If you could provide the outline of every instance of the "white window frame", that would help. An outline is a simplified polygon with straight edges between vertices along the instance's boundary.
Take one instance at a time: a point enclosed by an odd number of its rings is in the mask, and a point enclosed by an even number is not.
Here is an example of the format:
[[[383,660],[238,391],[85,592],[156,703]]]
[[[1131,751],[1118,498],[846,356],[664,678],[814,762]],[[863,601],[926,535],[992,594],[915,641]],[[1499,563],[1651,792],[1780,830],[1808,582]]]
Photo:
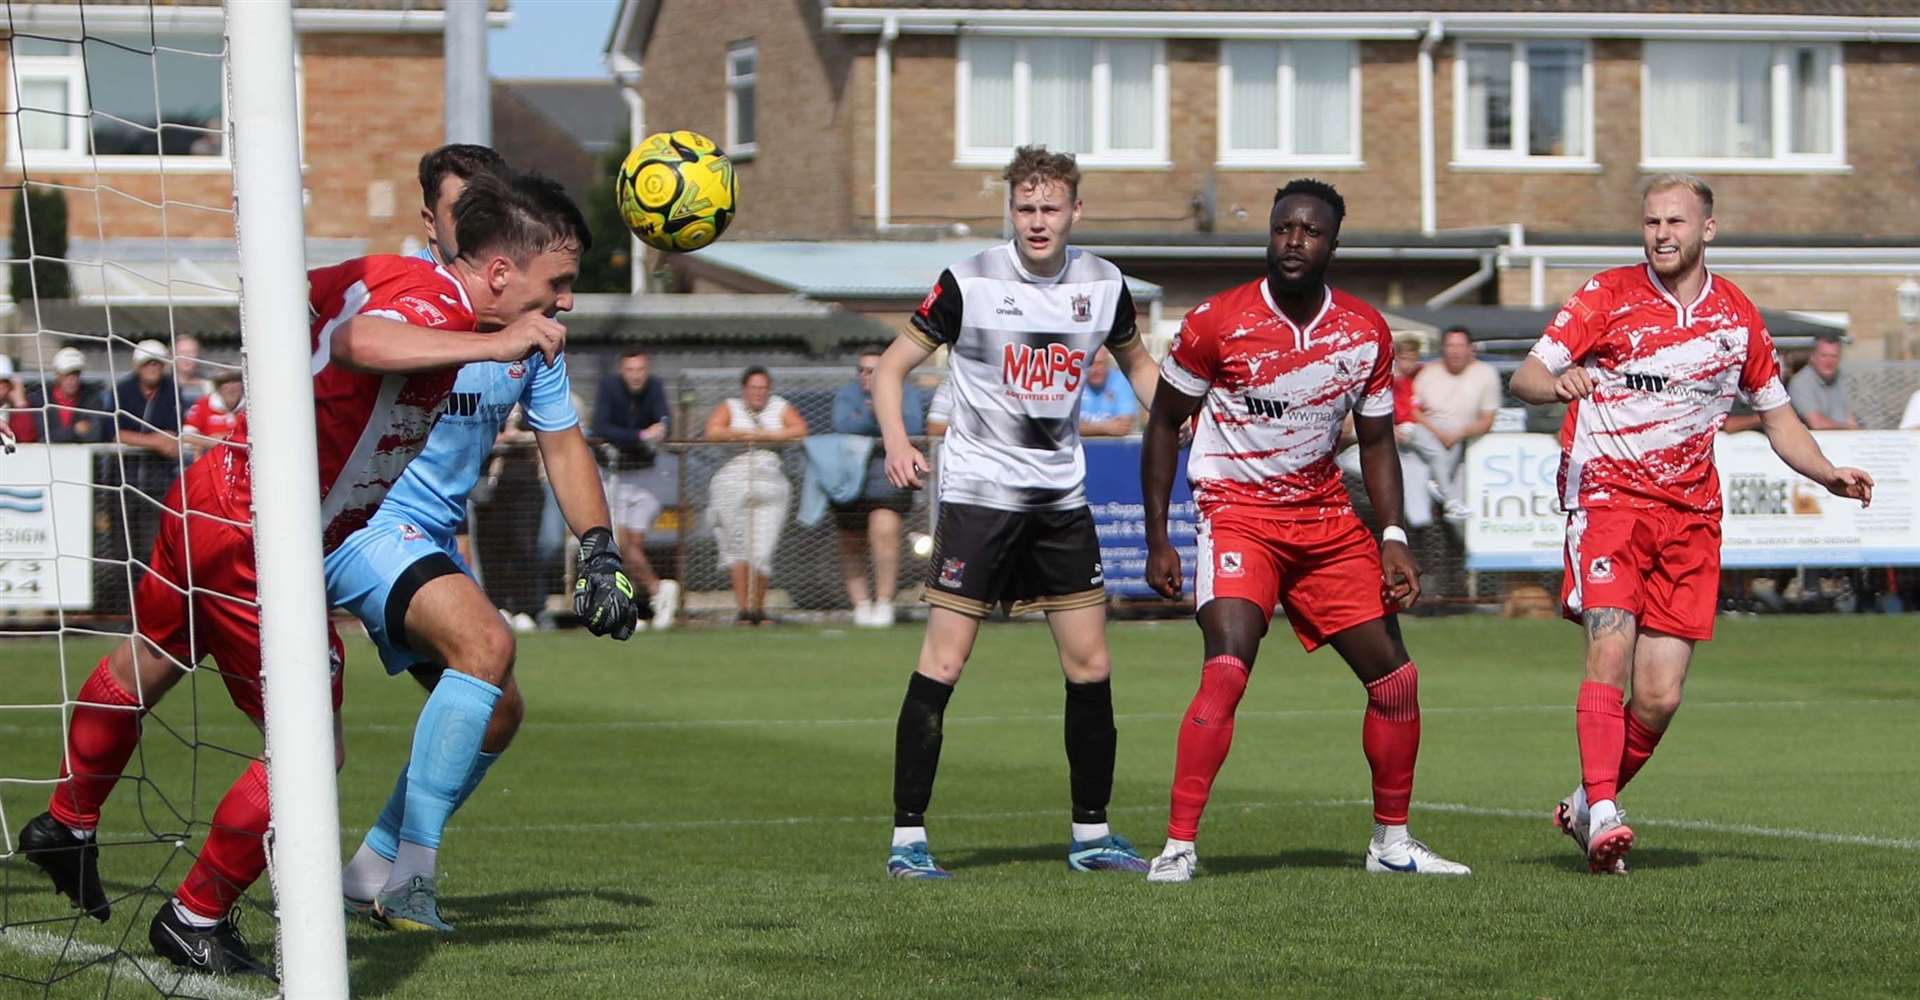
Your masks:
[[[1311,154],[1299,155],[1291,153],[1294,137],[1294,117],[1292,113],[1294,74],[1293,41],[1274,42],[1279,48],[1278,72],[1280,77],[1277,105],[1280,114],[1278,150],[1236,149],[1231,146],[1231,97],[1232,71],[1225,54],[1224,41],[1217,57],[1217,144],[1216,167],[1232,169],[1308,168],[1322,170],[1365,169],[1362,153],[1362,77],[1359,44],[1356,40],[1314,40],[1309,44],[1345,43],[1350,51],[1349,85],[1350,89],[1349,126],[1352,148],[1348,155]]]
[[[734,160],[750,160],[757,152],[758,121],[757,78],[759,60],[756,41],[750,39],[730,44],[727,49],[725,70],[726,92],[726,153]],[[738,103],[739,93],[743,90],[753,91],[755,142],[738,142],[738,125],[740,117]],[[742,53],[752,56],[754,67],[753,73],[735,74],[735,58]]]
[[[77,110],[89,108],[84,60],[79,43],[74,43],[70,54],[62,56],[39,55],[23,56],[10,53],[5,100],[6,107],[15,109],[18,81],[29,78],[42,80],[64,78],[68,85],[68,139],[65,151],[22,151],[16,115],[6,115],[4,156],[8,167],[15,170],[27,165],[43,171],[81,171],[103,173],[224,173],[232,170],[228,67],[222,59],[221,100],[224,131],[222,153],[216,156],[182,155],[92,155],[86,152],[91,118]],[[300,55],[295,52],[296,114],[300,117],[302,145],[304,149],[304,94]],[[186,34],[218,36],[218,32],[190,32]],[[167,36],[161,33],[155,43],[165,46]]]
[[[955,167],[1003,167],[1011,156],[1014,147],[1030,142],[1030,80],[1027,37],[983,37],[965,36],[960,39],[955,72]],[[1078,167],[1094,169],[1169,169],[1172,165],[1169,155],[1168,74],[1165,40],[1126,38],[1111,41],[1150,41],[1153,48],[1152,95],[1153,111],[1153,146],[1149,149],[1114,150],[1110,147],[1112,91],[1108,39],[1096,39],[1090,90],[1092,149],[1075,154]],[[973,45],[989,41],[1002,44],[1011,41],[1015,46],[1013,69],[1013,146],[981,146],[968,144],[969,101]]]
[[[1650,65],[1643,48],[1640,70],[1642,141],[1640,169],[1648,172],[1669,170],[1760,173],[1851,173],[1846,153],[1846,108],[1844,46],[1836,42],[1785,41],[1772,43],[1769,79],[1771,130],[1775,151],[1770,157],[1655,157],[1650,154],[1651,138],[1647,124],[1653,120]],[[1830,119],[1833,127],[1832,152],[1821,154],[1791,153],[1791,50],[1804,48],[1825,48],[1832,57],[1829,65]],[[1642,45],[1658,44],[1650,40]]]
[[[1595,87],[1592,45],[1588,39],[1528,39],[1464,37],[1456,40],[1453,71],[1453,120],[1454,152],[1450,170],[1476,170],[1560,172],[1599,172],[1601,168],[1596,158]],[[1584,155],[1534,155],[1527,152],[1530,145],[1530,65],[1525,55],[1527,45],[1537,42],[1562,43],[1571,41],[1582,45],[1583,137]],[[1512,85],[1510,147],[1505,150],[1471,148],[1468,139],[1469,106],[1467,45],[1504,45],[1510,48],[1510,69]]]

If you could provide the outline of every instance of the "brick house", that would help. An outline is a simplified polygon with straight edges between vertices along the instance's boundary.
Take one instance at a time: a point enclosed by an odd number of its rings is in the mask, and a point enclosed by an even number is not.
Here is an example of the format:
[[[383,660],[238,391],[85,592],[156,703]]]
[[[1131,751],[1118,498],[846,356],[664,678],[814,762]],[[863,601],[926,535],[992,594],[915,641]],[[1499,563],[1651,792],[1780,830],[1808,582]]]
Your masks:
[[[232,162],[220,130],[224,118],[223,13],[218,0],[189,0],[152,8],[143,0],[86,0],[87,41],[81,42],[81,4],[70,2],[13,3],[10,37],[0,38],[6,185],[64,186],[68,204],[69,257],[76,261],[111,260],[113,267],[71,266],[80,301],[133,305],[158,302],[213,304],[233,301]],[[417,161],[444,136],[443,0],[296,0],[297,77],[307,201],[306,234],[310,266],[368,253],[395,252],[419,245]],[[507,0],[490,0],[494,24],[505,24]]]
[[[1651,173],[1680,168],[1714,183],[1721,236],[1709,258],[1766,305],[1848,328],[1870,356],[1898,326],[1895,289],[1920,263],[1920,12],[1910,0],[1273,0],[1258,5],[1232,0],[792,0],[624,0],[608,48],[642,132],[687,127],[713,135],[738,158],[744,207],[726,241],[673,262],[696,287],[738,287],[727,259],[734,241],[920,239],[1000,232],[1004,192],[996,174],[1014,144],[1039,141],[1080,153],[1086,214],[1075,236],[1165,290],[1165,324],[1208,293],[1258,270],[1271,191],[1293,176],[1315,175],[1339,185],[1350,206],[1336,280],[1384,307],[1467,304],[1553,305],[1595,269],[1638,259],[1637,189]]]

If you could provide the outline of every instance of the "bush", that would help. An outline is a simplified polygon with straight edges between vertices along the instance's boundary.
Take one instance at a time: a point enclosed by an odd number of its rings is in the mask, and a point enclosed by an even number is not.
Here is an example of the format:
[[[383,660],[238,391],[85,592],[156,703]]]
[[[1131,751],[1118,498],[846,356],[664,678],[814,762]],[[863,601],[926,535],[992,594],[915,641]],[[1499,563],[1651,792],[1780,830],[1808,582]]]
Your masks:
[[[592,186],[587,193],[584,212],[593,238],[593,247],[582,257],[576,292],[630,292],[630,268],[631,238],[619,211],[614,191],[614,180],[630,146],[630,136],[623,132],[613,148],[602,158]]]
[[[11,295],[17,302],[36,297],[42,300],[67,299],[73,296],[71,278],[64,260],[68,249],[66,200],[58,189],[23,187],[13,202],[10,257],[23,262],[31,255],[36,255],[30,276],[27,263],[14,263],[11,270]]]

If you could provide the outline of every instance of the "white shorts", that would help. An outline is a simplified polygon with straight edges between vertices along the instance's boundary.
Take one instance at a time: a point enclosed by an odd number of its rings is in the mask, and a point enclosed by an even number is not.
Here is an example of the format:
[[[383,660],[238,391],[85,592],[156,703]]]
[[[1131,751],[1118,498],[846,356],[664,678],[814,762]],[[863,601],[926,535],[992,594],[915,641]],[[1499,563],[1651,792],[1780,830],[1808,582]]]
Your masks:
[[[608,477],[607,496],[611,515],[616,527],[643,533],[651,531],[664,506],[647,486],[653,470],[629,470],[611,473]]]

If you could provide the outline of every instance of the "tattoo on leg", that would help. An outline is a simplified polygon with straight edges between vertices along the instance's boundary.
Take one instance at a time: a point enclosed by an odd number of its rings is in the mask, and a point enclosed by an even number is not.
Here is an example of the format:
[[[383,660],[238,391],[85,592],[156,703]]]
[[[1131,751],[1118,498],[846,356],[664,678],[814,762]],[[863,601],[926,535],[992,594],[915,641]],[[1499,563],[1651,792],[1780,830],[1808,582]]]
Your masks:
[[[1634,630],[1636,622],[1635,617],[1632,613],[1620,609],[1606,608],[1589,610],[1583,615],[1589,639],[1594,639],[1613,634],[1629,634]]]

